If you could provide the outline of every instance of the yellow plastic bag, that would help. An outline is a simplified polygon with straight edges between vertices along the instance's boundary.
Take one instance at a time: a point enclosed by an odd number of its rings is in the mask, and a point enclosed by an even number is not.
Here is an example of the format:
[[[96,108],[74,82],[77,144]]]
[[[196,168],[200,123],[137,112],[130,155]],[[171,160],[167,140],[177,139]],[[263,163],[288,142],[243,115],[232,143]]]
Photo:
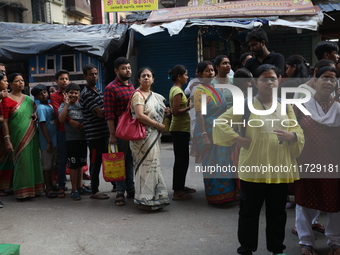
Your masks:
[[[103,177],[106,182],[113,182],[122,181],[126,179],[125,164],[124,156],[124,152],[118,152],[118,148],[116,144],[114,148],[115,152],[112,152],[112,150],[110,144],[109,145],[108,153],[104,153],[103,152],[102,157]]]

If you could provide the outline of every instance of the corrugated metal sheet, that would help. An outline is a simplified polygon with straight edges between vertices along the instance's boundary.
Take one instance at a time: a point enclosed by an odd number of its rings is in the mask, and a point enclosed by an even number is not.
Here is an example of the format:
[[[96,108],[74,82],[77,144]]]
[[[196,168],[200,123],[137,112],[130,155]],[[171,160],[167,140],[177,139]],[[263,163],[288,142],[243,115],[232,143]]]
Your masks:
[[[340,3],[335,3],[337,4],[318,4],[318,5],[322,11],[326,12],[339,11],[340,11]]]
[[[157,33],[152,35],[141,38],[136,38],[136,43],[138,50],[139,68],[147,66],[153,69],[155,73],[155,82],[152,90],[164,96],[168,102],[170,88],[173,84],[171,80],[168,79],[168,71],[177,64],[181,64],[186,66],[188,70],[188,74],[190,78],[195,78],[195,72],[197,64],[197,28],[187,28],[181,31],[180,34],[170,37],[168,32]],[[183,90],[185,89],[185,85],[183,85]]]
[[[298,54],[302,56],[312,65],[313,52],[312,35],[305,33],[299,34],[295,33],[273,34],[268,34],[269,39],[269,43],[268,47],[270,51],[275,51],[273,52],[281,53],[285,58],[285,59],[294,54]]]

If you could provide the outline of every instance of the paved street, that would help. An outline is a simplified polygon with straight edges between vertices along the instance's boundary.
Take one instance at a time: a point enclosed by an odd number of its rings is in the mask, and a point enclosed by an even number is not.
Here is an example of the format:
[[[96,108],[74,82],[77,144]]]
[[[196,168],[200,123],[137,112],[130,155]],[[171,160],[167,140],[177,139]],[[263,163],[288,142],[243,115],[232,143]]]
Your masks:
[[[218,208],[210,205],[206,202],[201,174],[194,173],[194,166],[193,157],[191,163],[186,185],[197,189],[193,200],[185,201],[172,201],[171,205],[159,212],[139,211],[132,200],[128,200],[126,206],[120,207],[114,205],[115,193],[110,193],[111,183],[101,182],[100,190],[109,194],[111,198],[103,201],[95,200],[83,195],[81,201],[72,201],[68,190],[66,199],[49,199],[44,196],[38,197],[26,202],[18,202],[11,196],[0,198],[6,206],[0,210],[0,243],[21,244],[21,255],[52,255],[56,254],[107,255],[143,254],[154,255],[175,255],[179,254],[206,255],[223,255],[235,254],[238,246],[237,233],[238,204]],[[294,209],[289,209],[288,214],[285,243],[287,247],[285,253],[291,255],[301,254],[298,244],[298,238],[290,232],[294,225],[295,215]],[[162,143],[162,166],[168,189],[171,196],[173,153],[171,143]],[[269,254],[265,247],[265,220],[263,211],[261,215],[259,245],[256,255],[265,255]],[[325,236],[316,232],[319,255],[326,255],[328,251]],[[326,223],[325,214],[321,214],[320,223]],[[71,187],[68,181],[67,186]]]

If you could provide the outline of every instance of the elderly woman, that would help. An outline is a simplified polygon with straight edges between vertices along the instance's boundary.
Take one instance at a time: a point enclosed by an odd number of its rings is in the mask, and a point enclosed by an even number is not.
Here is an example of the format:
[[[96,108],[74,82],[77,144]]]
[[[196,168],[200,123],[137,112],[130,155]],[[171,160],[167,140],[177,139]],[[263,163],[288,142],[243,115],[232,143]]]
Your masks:
[[[8,78],[9,85],[12,89],[8,96],[2,100],[2,104],[4,115],[3,131],[7,153],[13,153],[14,167],[13,186],[14,194],[17,199],[23,199],[33,197],[42,192],[43,192],[44,187],[38,137],[36,131],[36,127],[35,104],[32,98],[22,93],[25,83],[21,74],[17,73],[12,73]]]
[[[337,71],[332,67],[327,66],[319,69],[316,74],[315,93],[313,97],[304,105],[311,115],[305,115],[296,107],[294,107],[297,119],[304,132],[306,142],[305,147],[298,159],[301,173],[304,173],[301,179],[295,183],[296,219],[296,226],[300,242],[302,254],[310,255],[314,255],[318,254],[315,249],[315,237],[312,228],[312,221],[316,214],[318,214],[318,210],[327,212],[327,222],[325,232],[330,248],[329,255],[340,255],[340,183],[339,174],[337,170],[340,162],[339,158],[340,144],[340,105],[331,95],[337,86]],[[314,165],[317,169],[312,169]]]
[[[286,113],[281,112],[281,103],[273,101],[273,96],[279,83],[279,71],[275,66],[264,64],[256,70],[257,79],[255,85],[258,89],[258,93],[253,100],[253,107],[257,110],[267,110],[276,105],[275,111],[266,115],[259,115],[251,112],[247,121],[243,115],[233,115],[233,107],[217,118],[221,121],[227,120],[229,124],[216,125],[213,129],[213,140],[215,144],[229,146],[234,143],[241,146],[238,168],[241,188],[240,197],[240,206],[238,228],[238,237],[241,246],[236,250],[240,254],[248,255],[257,250],[258,238],[259,217],[263,203],[266,203],[266,227],[267,249],[274,254],[282,253],[286,246],[283,243],[285,235],[285,226],[287,217],[285,208],[288,185],[298,179],[298,172],[292,170],[297,168],[296,158],[300,155],[304,144],[304,139],[302,130],[296,122],[295,115],[291,106],[287,104]],[[241,137],[230,125],[231,121],[236,122],[246,121],[245,136]],[[288,166],[283,170],[269,171],[280,166]],[[259,171],[249,171],[255,168]],[[281,125],[284,120],[285,126]],[[271,119],[277,121],[267,121]]]
[[[146,139],[135,141],[130,141],[130,147],[132,152],[135,175],[135,195],[134,200],[139,209],[150,210],[159,210],[170,204],[167,191],[161,169],[160,143],[161,131],[163,131],[165,127],[163,123],[164,119],[165,111],[164,97],[156,93],[151,91],[151,86],[154,81],[154,72],[149,68],[142,68],[138,74],[138,79],[140,86],[138,90],[133,95],[131,101],[131,114],[146,126],[147,134]]]

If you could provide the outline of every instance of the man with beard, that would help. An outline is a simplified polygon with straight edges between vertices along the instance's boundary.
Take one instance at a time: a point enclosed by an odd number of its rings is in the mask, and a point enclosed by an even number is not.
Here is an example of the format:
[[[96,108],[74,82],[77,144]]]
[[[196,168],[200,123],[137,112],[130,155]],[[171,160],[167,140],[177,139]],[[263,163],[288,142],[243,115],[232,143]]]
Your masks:
[[[125,158],[126,180],[117,182],[117,190],[115,203],[117,206],[121,206],[125,205],[125,190],[127,193],[127,198],[134,198],[134,184],[133,161],[131,151],[129,145],[129,141],[120,139],[115,136],[115,130],[117,126],[119,118],[126,110],[129,101],[131,96],[135,90],[134,86],[128,81],[132,74],[130,62],[129,60],[123,57],[118,57],[114,63],[114,70],[117,77],[110,83],[106,87],[104,91],[104,102],[105,118],[107,121],[110,133],[109,142],[111,144],[117,144],[119,152],[124,152]]]
[[[255,56],[247,60],[244,67],[248,69],[254,76],[256,69],[260,66],[264,64],[270,64],[276,66],[280,71],[281,77],[284,73],[285,69],[285,61],[283,55],[279,53],[271,52],[267,49],[268,43],[268,38],[266,32],[262,29],[254,29],[248,33],[246,38],[246,42],[250,50],[253,54]]]

